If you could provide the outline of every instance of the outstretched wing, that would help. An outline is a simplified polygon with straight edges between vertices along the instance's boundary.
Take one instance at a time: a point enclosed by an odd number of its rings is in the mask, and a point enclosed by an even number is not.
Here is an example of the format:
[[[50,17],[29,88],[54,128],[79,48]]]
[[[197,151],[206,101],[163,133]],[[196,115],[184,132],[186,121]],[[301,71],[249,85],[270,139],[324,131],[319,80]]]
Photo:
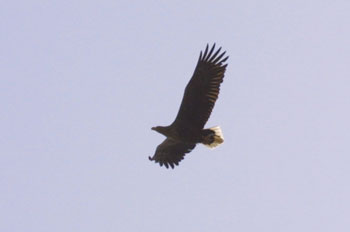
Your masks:
[[[225,52],[220,54],[221,47],[214,53],[215,45],[208,52],[208,45],[207,45],[203,55],[200,53],[199,59],[193,75],[186,87],[180,108],[177,116],[173,124],[180,127],[185,128],[188,124],[197,129],[202,129],[209,118],[219,94],[220,89],[220,85],[223,81],[224,75],[227,65],[228,64],[223,64],[228,58],[228,56],[224,57]]]
[[[173,167],[174,169],[174,165],[178,165],[180,161],[184,158],[185,154],[191,152],[197,144],[189,144],[176,141],[170,138],[166,138],[157,148],[155,154],[153,157],[149,157],[150,160],[160,164],[161,167],[164,164],[167,169],[170,165],[172,169]]]

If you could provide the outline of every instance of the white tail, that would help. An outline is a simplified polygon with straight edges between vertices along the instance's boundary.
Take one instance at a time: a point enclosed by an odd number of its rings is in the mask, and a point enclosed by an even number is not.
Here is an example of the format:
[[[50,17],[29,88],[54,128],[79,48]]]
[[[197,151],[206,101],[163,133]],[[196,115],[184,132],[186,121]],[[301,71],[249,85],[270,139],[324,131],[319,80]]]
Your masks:
[[[222,132],[220,127],[218,126],[207,129],[215,133],[210,135],[209,134],[208,139],[209,141],[205,143],[202,143],[206,146],[210,148],[214,148],[219,145],[223,143],[224,141],[223,133]],[[206,139],[205,139],[206,141],[208,140]]]

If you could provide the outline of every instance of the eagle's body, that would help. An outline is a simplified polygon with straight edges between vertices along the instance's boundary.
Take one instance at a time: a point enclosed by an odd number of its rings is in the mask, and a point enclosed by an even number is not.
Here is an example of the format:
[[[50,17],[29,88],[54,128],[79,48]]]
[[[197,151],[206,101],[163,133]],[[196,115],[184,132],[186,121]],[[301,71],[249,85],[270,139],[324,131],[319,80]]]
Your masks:
[[[219,94],[220,86],[223,80],[227,64],[223,64],[229,57],[222,58],[226,52],[220,53],[221,47],[214,53],[215,43],[209,52],[208,48],[208,44],[202,57],[202,52],[201,52],[194,74],[190,81],[186,87],[182,102],[176,118],[170,126],[163,127],[161,126],[151,128],[167,137],[157,148],[154,156],[148,158],[159,163],[162,167],[163,163],[168,169],[169,165],[173,168],[184,158],[185,154],[190,152],[195,147],[198,142],[210,147],[215,147],[223,142],[223,136],[220,127],[215,127],[207,129],[203,129],[211,113]]]

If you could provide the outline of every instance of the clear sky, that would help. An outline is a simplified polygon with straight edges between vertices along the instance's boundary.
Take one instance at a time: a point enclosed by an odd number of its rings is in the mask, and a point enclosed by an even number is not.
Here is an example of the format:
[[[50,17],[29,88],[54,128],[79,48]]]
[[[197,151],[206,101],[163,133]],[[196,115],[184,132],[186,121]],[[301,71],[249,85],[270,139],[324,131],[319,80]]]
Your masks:
[[[148,231],[153,232],[265,231],[272,232],[319,231],[350,231],[350,169],[350,122],[350,1],[309,1],[305,0],[285,1],[117,1],[5,1],[0,4],[0,232]],[[213,151],[199,144],[174,170],[168,170],[148,160],[165,137],[149,129],[153,126],[170,124],[174,120],[182,98],[183,91],[193,72],[200,50],[215,42],[230,54],[229,64],[219,98],[207,126],[221,125],[225,138],[225,143]]]

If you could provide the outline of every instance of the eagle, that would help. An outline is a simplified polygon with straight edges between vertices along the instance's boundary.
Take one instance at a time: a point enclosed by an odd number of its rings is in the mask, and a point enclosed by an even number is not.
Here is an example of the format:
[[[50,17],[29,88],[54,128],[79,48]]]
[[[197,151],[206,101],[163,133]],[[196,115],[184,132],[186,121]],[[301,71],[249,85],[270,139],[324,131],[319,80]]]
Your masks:
[[[219,94],[221,84],[223,80],[227,65],[225,63],[229,57],[225,56],[225,52],[220,53],[221,47],[215,51],[215,42],[210,49],[208,43],[205,49],[204,53],[200,52],[199,58],[193,75],[185,89],[181,105],[177,115],[173,123],[168,126],[158,126],[150,128],[167,137],[161,144],[157,146],[155,153],[149,160],[154,161],[162,166],[174,168],[183,159],[185,155],[193,150],[199,142],[210,148],[214,148],[224,142],[223,134],[219,126],[203,129],[209,118]]]

